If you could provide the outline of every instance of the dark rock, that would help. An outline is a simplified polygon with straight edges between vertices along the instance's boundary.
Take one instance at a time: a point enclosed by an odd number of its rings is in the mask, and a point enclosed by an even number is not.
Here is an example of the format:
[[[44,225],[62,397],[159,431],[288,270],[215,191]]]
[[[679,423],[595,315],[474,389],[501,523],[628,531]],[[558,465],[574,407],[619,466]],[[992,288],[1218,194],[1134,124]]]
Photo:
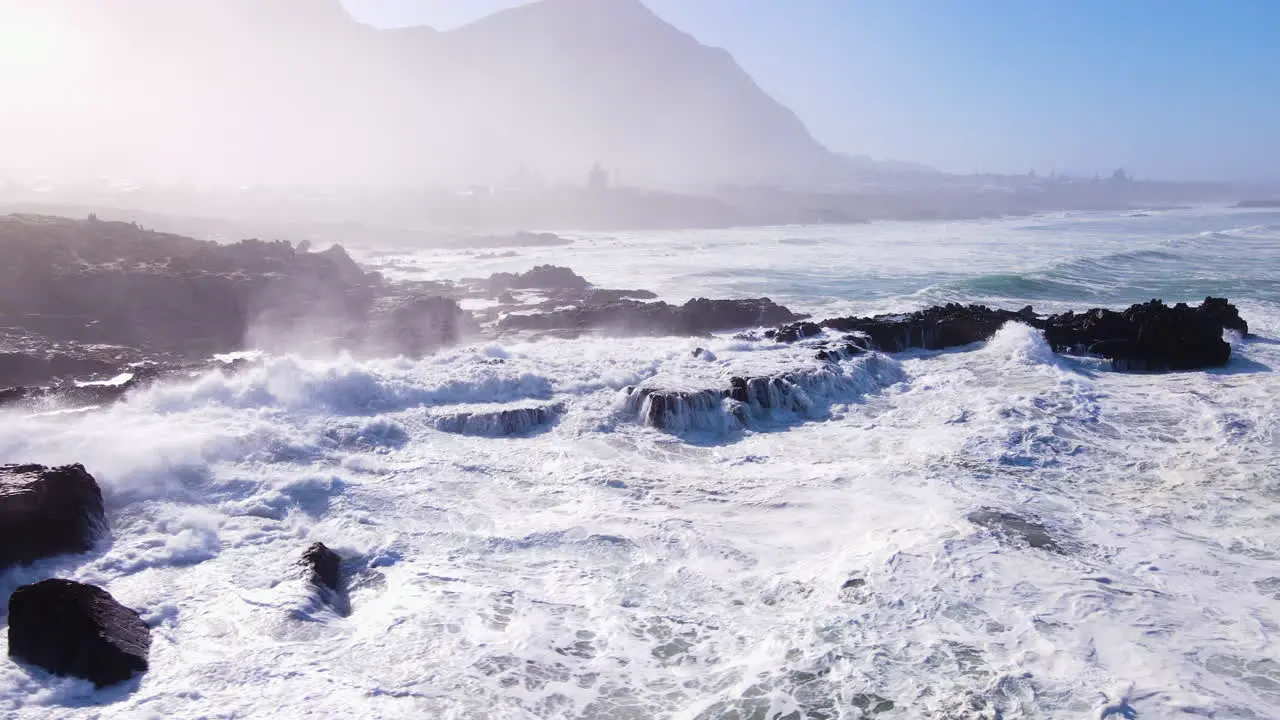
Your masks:
[[[849,590],[861,588],[866,585],[866,581],[863,578],[853,577],[845,581],[841,587],[841,590]]]
[[[657,295],[651,291],[643,290],[609,289],[591,289],[581,296],[581,302],[587,304],[602,304],[626,299],[641,300],[649,300],[656,299]]]
[[[783,343],[793,343],[808,337],[816,336],[822,333],[822,329],[818,324],[807,321],[784,326],[778,329],[764,332],[765,337]]]
[[[300,563],[308,572],[308,580],[315,586],[340,593],[341,579],[340,567],[342,558],[321,542],[315,542],[304,552]]]
[[[434,325],[457,327],[465,315],[452,300],[440,300],[438,287],[411,283],[388,284],[376,273],[365,273],[339,245],[320,252],[306,252],[282,241],[245,240],[234,244],[221,244],[144,230],[133,224],[24,215],[0,218],[0,327],[6,327],[0,346],[0,379],[5,385],[28,386],[117,371],[122,366],[151,358],[166,364],[244,349],[249,341],[264,349],[293,349],[300,340],[328,335],[336,349],[363,350],[372,328],[391,328],[376,342],[376,348],[419,355],[456,340],[455,332],[400,333],[401,329],[418,327],[428,313]]]
[[[987,340],[1007,322],[1016,321],[1037,325],[1039,321],[1029,307],[1020,312],[995,310],[979,305],[965,306],[953,303],[902,315],[883,315],[870,318],[847,317],[824,320],[820,326],[840,331],[857,333],[867,336],[873,348],[886,352],[898,352],[912,348],[935,350],[961,346]]]
[[[96,539],[107,528],[101,492],[94,478],[79,464],[53,468],[33,464],[0,466],[0,569],[60,554],[85,552],[91,549]]]
[[[1230,360],[1230,345],[1222,339],[1224,328],[1248,334],[1248,327],[1234,306],[1224,299],[1206,298],[1203,304],[1194,308],[1181,303],[1171,307],[1158,300],[1132,306],[1123,312],[1098,309],[1079,314],[1069,312],[1048,318],[1044,324],[1046,340],[1056,352],[1088,353],[1110,359],[1115,370],[1138,371],[1192,370],[1224,365]]]
[[[571,269],[552,265],[541,265],[519,274],[507,273],[495,273],[488,279],[488,286],[490,293],[495,294],[515,289],[572,290],[585,291],[592,285]]]
[[[463,412],[439,416],[435,421],[435,428],[441,431],[458,434],[492,437],[509,437],[527,434],[552,423],[564,412],[564,406],[559,404],[527,407],[507,408],[490,411]]]
[[[984,507],[968,514],[967,519],[971,522],[1004,537],[1019,539],[1033,548],[1048,550],[1054,552],[1062,552],[1062,548],[1051,536],[1045,525],[1012,513]]]
[[[10,598],[8,612],[10,657],[42,668],[54,674],[83,678],[101,687],[122,682],[147,669],[150,644],[150,629],[134,611],[121,605],[106,591],[97,587],[60,579],[50,579],[17,588]]]
[[[826,343],[821,346],[815,357],[820,360],[828,362],[837,362],[864,354],[868,351],[861,343],[851,337],[840,343]]]
[[[545,331],[562,330],[578,331],[603,330],[620,334],[697,336],[720,331],[790,322],[803,318],[767,298],[739,300],[721,300],[693,299],[681,306],[673,306],[664,302],[641,302],[625,300],[546,313],[505,316],[499,324],[500,329]]]

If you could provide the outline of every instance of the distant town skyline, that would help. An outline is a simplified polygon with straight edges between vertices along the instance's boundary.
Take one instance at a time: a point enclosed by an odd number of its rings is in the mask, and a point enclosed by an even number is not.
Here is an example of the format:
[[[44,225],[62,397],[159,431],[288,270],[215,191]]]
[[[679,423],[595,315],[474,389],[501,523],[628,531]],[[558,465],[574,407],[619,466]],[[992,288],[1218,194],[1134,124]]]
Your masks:
[[[1179,0],[1157,3],[1085,0],[1069,3],[1028,3],[1016,0],[958,3],[906,0],[863,2],[808,0],[784,3],[753,0],[643,0],[652,11],[704,43],[726,48],[764,90],[795,111],[818,139],[835,151],[925,164],[950,172],[1107,174],[1122,166],[1138,177],[1170,179],[1280,180],[1280,94],[1280,47],[1273,38],[1280,25],[1280,3],[1264,0],[1219,3]],[[446,31],[525,0],[341,0],[355,19],[378,26],[429,25]]]

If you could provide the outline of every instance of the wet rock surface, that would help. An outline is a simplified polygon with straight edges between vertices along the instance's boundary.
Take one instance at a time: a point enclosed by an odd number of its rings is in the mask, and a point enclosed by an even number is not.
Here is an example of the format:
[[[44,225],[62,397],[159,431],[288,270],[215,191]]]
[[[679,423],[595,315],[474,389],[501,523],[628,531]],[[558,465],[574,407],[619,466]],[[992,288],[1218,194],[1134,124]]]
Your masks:
[[[1197,308],[1180,303],[1171,307],[1158,300],[1132,306],[1123,312],[1098,309],[1078,314],[1070,312],[1048,318],[1043,325],[1046,340],[1055,351],[1093,354],[1109,359],[1116,370],[1145,371],[1193,370],[1224,365],[1230,360],[1231,347],[1223,338],[1223,331],[1230,329],[1247,335],[1249,326],[1240,316],[1237,309],[1226,300],[1209,297]]]
[[[991,508],[983,508],[970,512],[966,517],[972,523],[988,530],[1004,538],[1021,542],[1033,548],[1046,550],[1059,553],[1063,551],[1062,547],[1051,535],[1047,527],[1038,521],[1009,512]]]
[[[857,333],[868,338],[872,348],[885,352],[898,352],[913,348],[937,350],[967,345],[989,339],[1007,322],[1018,321],[1034,325],[1039,322],[1030,307],[1018,312],[992,309],[979,305],[948,304],[902,315],[883,315],[870,318],[851,317],[827,319],[820,323],[822,327],[842,332]],[[789,337],[804,332],[805,328],[783,328],[778,337]]]
[[[1197,308],[1180,303],[1171,307],[1158,300],[1134,305],[1123,311],[1096,309],[1081,313],[1068,312],[1047,317],[1038,316],[1030,306],[1017,311],[994,309],[979,305],[946,304],[907,314],[838,318],[790,324],[766,332],[764,337],[783,343],[796,343],[820,334],[824,329],[850,333],[851,344],[860,346],[862,341],[880,352],[898,352],[910,349],[942,350],[988,340],[1007,322],[1020,322],[1044,331],[1045,340],[1057,352],[1087,354],[1109,359],[1114,369],[1124,371],[1159,371],[1203,369],[1224,365],[1230,360],[1230,345],[1222,339],[1225,329],[1248,335],[1248,326],[1236,307],[1224,299],[1209,297]],[[858,349],[847,344],[837,359]]]
[[[40,465],[0,465],[0,569],[66,553],[86,552],[92,548],[96,539],[107,527],[101,491],[95,479],[80,464],[51,468]]]
[[[324,543],[317,542],[310,545],[303,554],[300,564],[306,569],[308,581],[317,587],[327,589],[334,592],[340,592],[341,586],[341,559],[339,555],[327,547]]]
[[[434,419],[434,426],[440,431],[456,434],[489,437],[513,437],[532,433],[555,422],[565,410],[563,404],[548,404],[522,407],[483,409],[445,414]]]
[[[135,673],[147,671],[151,631],[135,611],[120,604],[106,591],[95,586],[59,579],[50,579],[20,587],[10,597],[8,608],[8,654],[16,660],[34,665],[55,674],[82,678],[102,687],[129,680]]]

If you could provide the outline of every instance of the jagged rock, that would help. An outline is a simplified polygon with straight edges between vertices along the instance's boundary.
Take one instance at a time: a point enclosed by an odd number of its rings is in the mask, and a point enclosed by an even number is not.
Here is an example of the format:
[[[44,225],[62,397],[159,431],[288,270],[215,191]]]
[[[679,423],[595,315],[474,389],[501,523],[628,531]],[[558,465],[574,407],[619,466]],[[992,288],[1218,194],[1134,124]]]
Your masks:
[[[818,324],[807,321],[784,326],[778,329],[764,332],[765,337],[784,343],[793,343],[805,338],[822,334],[822,329]]]
[[[822,344],[815,357],[820,360],[828,362],[837,362],[865,354],[867,350],[854,336],[847,336],[843,342]]]
[[[508,437],[526,434],[554,422],[564,411],[564,406],[560,404],[527,407],[505,408],[460,412],[439,416],[434,421],[436,429],[449,433],[490,437]]]
[[[673,306],[664,302],[641,302],[625,300],[546,313],[506,316],[498,323],[501,330],[574,331],[605,330],[621,334],[691,336],[742,328],[791,322],[803,318],[767,298],[738,300],[710,300],[701,298],[688,301],[682,306]]]
[[[300,562],[303,567],[307,569],[308,581],[318,587],[323,588],[336,592],[340,592],[341,580],[340,568],[341,564],[341,557],[321,542],[315,542],[305,551]]]
[[[101,687],[128,680],[134,673],[147,671],[151,630],[136,612],[119,604],[109,593],[98,587],[60,579],[48,579],[37,583],[20,587],[10,596],[8,613],[8,637],[10,657],[42,668],[54,674],[83,678]]]
[[[455,327],[466,317],[454,301],[439,298],[439,288],[420,284],[388,284],[376,273],[365,273],[338,244],[321,252],[306,252],[282,241],[245,240],[234,244],[221,244],[144,230],[130,223],[20,215],[0,218],[0,317],[6,328],[0,341],[0,377],[6,385],[31,386],[93,374],[104,374],[147,358],[169,364],[243,349],[248,341],[263,349],[294,349],[298,342],[324,335],[338,349],[362,350],[374,328],[390,328],[375,345],[418,355],[457,340],[454,332],[416,331],[424,325]]]
[[[983,508],[969,513],[967,519],[971,522],[1004,537],[1020,539],[1032,548],[1043,549],[1055,552],[1062,552],[1060,545],[1053,539],[1045,525],[1015,514],[990,508]]]
[[[96,538],[107,528],[101,492],[95,479],[79,464],[50,468],[40,465],[0,465],[0,569],[60,554],[85,552],[91,549]]]
[[[135,368],[108,379],[85,381],[64,381],[42,387],[13,387],[0,389],[0,406],[44,401],[70,407],[78,407],[110,404],[138,388],[145,387],[164,374],[164,369],[157,365],[151,365]]]
[[[830,363],[818,364],[810,361],[791,370],[770,375],[748,376],[730,376],[727,388],[722,385],[723,380],[709,380],[708,386],[671,388],[654,385],[631,386],[623,390],[622,409],[627,415],[650,427],[674,433],[693,431],[726,432],[755,426],[757,422],[770,422],[778,419],[819,417],[825,414],[829,399],[861,394],[882,383],[892,380],[894,371],[883,357],[869,356],[858,367],[844,367]]]
[[[540,265],[520,274],[506,273],[495,273],[488,280],[489,293],[496,294],[514,289],[572,290],[584,291],[591,287],[590,283],[569,268],[550,265]]]
[[[961,346],[990,339],[1006,322],[1021,322],[1044,331],[1046,341],[1057,352],[1089,353],[1109,359],[1116,370],[1144,371],[1189,370],[1223,365],[1230,359],[1230,345],[1221,338],[1226,328],[1248,335],[1248,325],[1226,299],[1208,298],[1195,309],[1181,303],[1170,308],[1158,300],[1132,306],[1123,312],[1095,309],[1080,314],[1069,312],[1042,319],[1030,306],[1016,312],[971,305],[950,304],[901,315],[883,315],[870,318],[849,317],[828,319],[816,324],[806,322],[784,326],[765,335],[781,342],[795,342],[814,335],[819,327],[863,335],[874,349],[894,353],[911,348],[935,350]],[[841,359],[864,349],[855,339],[833,354],[830,345],[818,354],[819,359]]]
[[[1225,328],[1248,334],[1248,327],[1234,306],[1224,299],[1206,298],[1203,304],[1194,308],[1182,303],[1170,307],[1158,300],[1132,306],[1123,312],[1098,309],[1079,314],[1069,312],[1048,318],[1044,324],[1046,340],[1055,351],[1088,353],[1110,359],[1114,369],[1134,371],[1190,370],[1225,365],[1230,359],[1230,346],[1222,337]]]
[[[883,315],[870,318],[835,318],[822,321],[821,326],[839,331],[860,333],[868,337],[873,348],[886,352],[898,352],[912,348],[935,350],[961,346],[987,340],[1007,322],[1018,321],[1039,326],[1039,320],[1030,307],[1018,312],[995,310],[979,305],[961,305],[953,303],[902,315]]]

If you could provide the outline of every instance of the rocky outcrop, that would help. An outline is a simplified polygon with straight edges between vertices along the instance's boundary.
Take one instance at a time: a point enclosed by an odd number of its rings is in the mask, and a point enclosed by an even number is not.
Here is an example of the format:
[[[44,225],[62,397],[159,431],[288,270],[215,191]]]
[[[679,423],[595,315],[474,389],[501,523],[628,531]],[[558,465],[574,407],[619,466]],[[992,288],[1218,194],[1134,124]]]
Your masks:
[[[316,542],[309,546],[302,556],[300,563],[306,570],[308,581],[314,586],[336,592],[341,592],[341,557],[321,542]]]
[[[135,673],[147,671],[151,630],[136,612],[120,604],[106,591],[98,587],[60,579],[49,579],[33,584],[20,587],[10,597],[8,611],[8,654],[16,660],[34,665],[55,674],[82,678],[102,687],[129,680]]]
[[[60,554],[85,552],[91,549],[96,539],[107,528],[101,492],[95,479],[79,464],[53,468],[33,464],[0,466],[0,569]]]
[[[445,414],[435,418],[434,423],[437,430],[448,433],[488,437],[511,437],[528,434],[554,423],[564,411],[562,403],[536,406],[481,409]]]
[[[495,273],[489,279],[487,284],[490,292],[495,295],[505,291],[523,289],[566,290],[583,291],[591,287],[590,283],[570,269],[552,265],[540,265],[520,274],[504,273]]]
[[[1123,312],[1098,309],[1079,314],[1069,312],[1048,318],[1043,324],[1046,340],[1055,351],[1091,354],[1109,359],[1114,369],[1130,371],[1171,371],[1199,369],[1224,365],[1230,360],[1231,347],[1223,338],[1224,330],[1229,329],[1248,334],[1248,327],[1234,306],[1224,299],[1206,298],[1203,304],[1193,308],[1181,303],[1170,307],[1158,300],[1132,306]]]
[[[735,375],[708,383],[702,387],[666,387],[652,379],[645,385],[625,387],[622,396],[622,412],[642,424],[672,433],[701,432],[722,433],[774,423],[825,417],[832,402],[844,402],[901,379],[897,365],[883,355],[868,355],[852,363],[838,364],[834,358],[820,364],[800,359],[794,369],[771,374]]]
[[[679,307],[663,302],[641,302],[628,300],[588,305],[554,312],[505,316],[499,323],[499,329],[510,331],[564,331],[575,333],[597,330],[629,335],[659,335],[698,336],[713,332],[793,322],[803,318],[767,298],[736,300],[711,300],[701,298],[691,300]]]
[[[153,362],[139,367],[126,367],[124,372],[112,377],[82,381],[58,381],[46,386],[16,386],[0,389],[0,407],[8,405],[29,405],[43,403],[54,403],[63,407],[83,407],[109,404],[118,400],[134,390],[147,386],[166,373],[166,369]]]
[[[419,355],[456,341],[468,331],[468,314],[427,286],[386,283],[380,275],[363,271],[339,245],[316,253],[279,241],[246,240],[233,244],[221,244],[145,230],[129,223],[23,215],[0,217],[0,326],[9,328],[0,339],[0,386],[25,386],[77,379],[87,374],[111,374],[125,364],[148,359],[169,363],[243,349],[247,342],[264,349],[292,349],[319,338],[335,349]]]
[[[1018,312],[995,310],[979,305],[960,305],[955,303],[900,315],[882,315],[871,318],[852,317],[828,319],[821,322],[822,327],[844,332],[856,333],[866,336],[874,349],[886,352],[898,352],[913,348],[936,350],[962,346],[987,340],[1007,322],[1016,321],[1038,324],[1038,320],[1030,306]],[[793,337],[804,328],[783,328],[777,332],[781,337]]]
[[[1230,359],[1230,345],[1222,339],[1225,329],[1248,335],[1248,324],[1226,299],[1209,298],[1196,308],[1180,303],[1171,307],[1158,300],[1132,306],[1123,312],[1101,309],[1041,317],[1029,306],[1016,312],[973,305],[946,304],[907,314],[839,318],[790,324],[765,333],[765,337],[784,343],[798,343],[830,329],[847,333],[844,346],[824,340],[818,358],[841,360],[870,348],[892,353],[914,348],[938,350],[989,340],[1006,322],[1020,322],[1044,331],[1045,339],[1056,352],[1088,354],[1110,359],[1116,371],[1161,371],[1200,369],[1224,365]]]

